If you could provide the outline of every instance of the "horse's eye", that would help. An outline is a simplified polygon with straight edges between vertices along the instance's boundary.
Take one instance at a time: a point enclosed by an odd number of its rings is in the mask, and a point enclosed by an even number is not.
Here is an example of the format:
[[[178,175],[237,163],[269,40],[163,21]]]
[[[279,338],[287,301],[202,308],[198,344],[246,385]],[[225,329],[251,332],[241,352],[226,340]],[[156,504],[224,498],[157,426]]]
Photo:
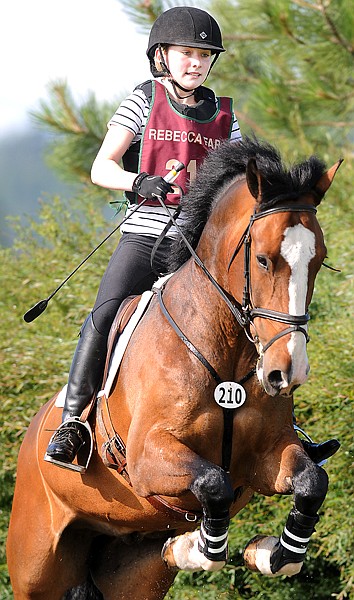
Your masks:
[[[266,257],[261,255],[259,255],[255,258],[257,258],[258,265],[264,269],[268,269],[268,261]]]

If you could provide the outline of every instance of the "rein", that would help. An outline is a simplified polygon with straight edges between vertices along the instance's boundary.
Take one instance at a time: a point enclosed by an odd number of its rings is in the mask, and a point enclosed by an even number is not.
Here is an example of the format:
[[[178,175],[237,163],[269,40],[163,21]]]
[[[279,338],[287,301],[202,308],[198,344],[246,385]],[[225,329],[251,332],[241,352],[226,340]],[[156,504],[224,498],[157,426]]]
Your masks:
[[[222,297],[225,302],[241,327],[245,327],[247,323],[240,310],[232,303],[223,289],[211,274],[208,270],[191,245],[187,239],[173,216],[164,202],[161,197],[156,197],[162,206],[169,216],[173,224],[180,235],[183,241],[187,247],[195,262],[202,270]]]

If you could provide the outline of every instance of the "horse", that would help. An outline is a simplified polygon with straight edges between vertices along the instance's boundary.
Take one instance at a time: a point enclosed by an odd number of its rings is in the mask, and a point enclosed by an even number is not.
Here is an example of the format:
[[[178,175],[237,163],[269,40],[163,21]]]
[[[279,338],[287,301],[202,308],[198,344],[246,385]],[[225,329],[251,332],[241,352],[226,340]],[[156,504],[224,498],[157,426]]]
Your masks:
[[[341,160],[329,169],[315,156],[287,169],[277,149],[265,142],[248,138],[236,145],[226,141],[206,158],[182,205],[180,232],[171,255],[171,275],[156,287],[142,317],[133,332],[109,394],[102,394],[90,417],[94,446],[88,469],[80,473],[61,469],[42,460],[51,435],[61,421],[61,409],[56,406],[57,393],[33,418],[21,446],[7,542],[8,566],[15,600],[60,600],[90,579],[105,600],[158,600],[164,598],[179,570],[219,570],[227,563],[229,521],[248,504],[255,492],[269,497],[275,494],[293,495],[293,503],[281,536],[257,536],[249,541],[244,552],[245,566],[267,576],[294,575],[300,571],[328,486],[327,473],[309,458],[293,427],[293,391],[307,380],[309,366],[306,348],[308,337],[308,311],[316,276],[327,253],[315,210],[331,184]],[[107,467],[107,451],[116,464]],[[113,456],[119,445],[119,460]]]

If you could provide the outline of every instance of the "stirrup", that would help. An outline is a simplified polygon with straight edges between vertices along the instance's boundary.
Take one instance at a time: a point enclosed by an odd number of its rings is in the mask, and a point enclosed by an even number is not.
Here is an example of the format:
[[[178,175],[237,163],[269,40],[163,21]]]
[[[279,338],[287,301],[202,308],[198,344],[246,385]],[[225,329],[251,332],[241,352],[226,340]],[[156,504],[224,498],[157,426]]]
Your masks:
[[[314,442],[310,436],[302,429],[294,423],[293,426],[294,430],[300,432],[306,439],[309,443],[314,443]]]
[[[65,425],[72,423],[83,427],[84,431],[82,433],[85,440],[85,445],[79,449],[77,456],[77,464],[73,463],[64,462],[54,458],[45,453],[44,460],[65,469],[70,470],[84,474],[88,467],[93,451],[93,436],[91,427],[88,421],[81,421],[79,417],[71,417],[60,424],[59,426],[51,437],[48,446],[52,443],[53,439],[58,431]]]
[[[294,423],[293,426],[293,427],[296,432],[300,432],[306,439],[310,444],[314,444],[315,443],[309,435],[302,429]],[[314,463],[321,467],[325,465],[327,463],[328,459],[324,459],[318,463]]]

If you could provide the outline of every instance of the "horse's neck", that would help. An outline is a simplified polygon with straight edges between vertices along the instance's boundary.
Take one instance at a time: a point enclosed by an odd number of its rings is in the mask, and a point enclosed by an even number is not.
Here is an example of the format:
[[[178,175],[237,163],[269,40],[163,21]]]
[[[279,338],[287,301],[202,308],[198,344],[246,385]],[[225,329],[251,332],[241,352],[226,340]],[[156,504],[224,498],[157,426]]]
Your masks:
[[[235,370],[234,375],[240,377],[244,375],[246,371],[254,366],[256,354],[254,346],[247,338],[220,294],[193,259],[190,259],[169,283],[164,294],[164,299],[168,309],[184,334],[211,361],[216,369],[225,367],[228,371]]]
[[[219,292],[192,257],[168,284],[166,296],[175,316],[183,331],[198,347],[198,340],[202,341],[203,348],[210,348],[213,355],[233,364],[243,374],[246,369],[254,366],[257,354],[254,345],[248,339]],[[223,197],[216,204],[204,228],[196,251],[205,266],[218,283],[239,305],[242,301],[244,282],[244,253],[242,245],[232,265],[232,273],[228,269],[230,257],[238,246],[248,225],[255,201],[251,197],[244,179],[231,185]]]
[[[242,299],[244,282],[244,254],[242,242],[246,229],[250,222],[250,217],[254,210],[255,202],[248,189],[245,178],[237,180],[229,186],[225,193],[216,203],[204,228],[197,247],[197,253],[207,268],[223,288],[240,303]],[[231,257],[240,244],[240,249],[232,265],[232,273],[229,272],[229,263]],[[230,277],[232,278],[234,290],[232,294],[230,288]]]

